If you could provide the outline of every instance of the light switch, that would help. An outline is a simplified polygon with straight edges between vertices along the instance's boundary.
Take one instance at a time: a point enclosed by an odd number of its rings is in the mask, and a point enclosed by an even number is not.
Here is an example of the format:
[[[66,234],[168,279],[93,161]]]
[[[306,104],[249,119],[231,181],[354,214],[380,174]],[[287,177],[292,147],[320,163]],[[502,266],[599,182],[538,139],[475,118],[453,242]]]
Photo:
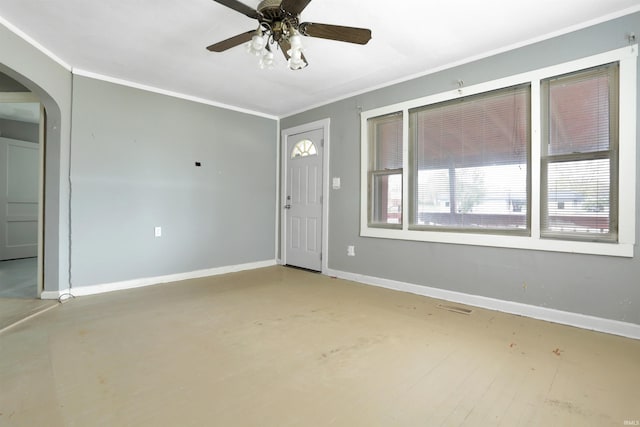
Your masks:
[[[341,187],[341,181],[340,177],[333,177],[332,182],[332,187],[334,190],[342,188]]]
[[[154,233],[155,237],[161,237],[162,235],[162,227],[158,226],[157,225],[154,229]]]

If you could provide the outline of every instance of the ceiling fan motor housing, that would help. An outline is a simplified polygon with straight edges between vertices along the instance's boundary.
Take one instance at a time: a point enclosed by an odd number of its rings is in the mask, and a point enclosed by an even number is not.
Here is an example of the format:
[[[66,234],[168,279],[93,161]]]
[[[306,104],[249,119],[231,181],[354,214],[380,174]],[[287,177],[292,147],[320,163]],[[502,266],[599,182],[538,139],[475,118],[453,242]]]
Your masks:
[[[273,41],[278,42],[284,38],[289,37],[292,29],[297,30],[299,25],[298,17],[293,15],[289,12],[284,10],[281,6],[282,0],[262,0],[259,4],[256,10],[260,16],[258,19],[259,22],[265,29],[270,31],[272,35]]]
[[[258,13],[263,16],[265,20],[270,21],[282,19],[286,16],[286,13],[282,10],[281,6],[282,0],[263,0],[258,4],[257,9]]]

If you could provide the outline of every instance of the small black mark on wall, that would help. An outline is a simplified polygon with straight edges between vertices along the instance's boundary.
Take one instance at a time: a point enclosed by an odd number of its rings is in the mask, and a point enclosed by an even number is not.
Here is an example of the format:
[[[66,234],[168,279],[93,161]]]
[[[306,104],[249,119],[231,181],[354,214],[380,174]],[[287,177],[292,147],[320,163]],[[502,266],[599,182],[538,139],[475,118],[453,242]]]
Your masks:
[[[195,166],[197,167],[201,167],[201,162],[195,162]]]

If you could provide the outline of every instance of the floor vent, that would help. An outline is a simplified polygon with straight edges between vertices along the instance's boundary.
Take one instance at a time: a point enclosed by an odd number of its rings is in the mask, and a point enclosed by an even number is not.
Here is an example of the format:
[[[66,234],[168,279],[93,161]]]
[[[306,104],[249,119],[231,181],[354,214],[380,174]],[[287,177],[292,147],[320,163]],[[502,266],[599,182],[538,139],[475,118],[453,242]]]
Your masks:
[[[464,307],[449,305],[441,304],[437,304],[437,307],[445,310],[460,314],[469,315],[474,311],[472,310]]]

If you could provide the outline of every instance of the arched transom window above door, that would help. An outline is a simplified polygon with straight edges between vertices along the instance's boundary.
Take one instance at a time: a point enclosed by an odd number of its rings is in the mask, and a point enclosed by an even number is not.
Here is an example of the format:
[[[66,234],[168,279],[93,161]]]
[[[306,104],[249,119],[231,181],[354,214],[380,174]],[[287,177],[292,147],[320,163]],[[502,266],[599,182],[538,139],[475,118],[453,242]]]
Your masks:
[[[308,140],[302,140],[295,144],[292,150],[291,154],[291,158],[313,156],[317,155],[317,149],[315,145],[312,141]]]

